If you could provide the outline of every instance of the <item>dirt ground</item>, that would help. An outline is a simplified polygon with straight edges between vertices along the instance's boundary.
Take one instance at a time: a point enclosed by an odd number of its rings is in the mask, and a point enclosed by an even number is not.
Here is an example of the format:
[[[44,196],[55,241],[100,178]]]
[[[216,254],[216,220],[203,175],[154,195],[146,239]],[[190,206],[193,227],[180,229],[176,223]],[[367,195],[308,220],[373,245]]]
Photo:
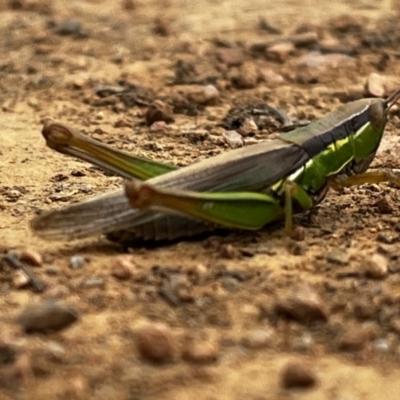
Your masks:
[[[237,143],[254,143],[282,133],[281,124],[270,116],[249,124],[242,112],[264,104],[278,107],[294,121],[317,119],[344,103],[364,97],[368,91],[375,95],[387,95],[400,81],[400,33],[397,1],[283,1],[100,0],[4,0],[0,2],[0,176],[0,244],[3,252],[16,251],[22,261],[40,264],[29,269],[45,288],[37,294],[24,275],[3,262],[0,275],[0,399],[185,399],[212,400],[327,399],[331,400],[400,399],[400,215],[398,190],[389,185],[370,185],[330,193],[313,214],[296,217],[300,241],[285,237],[281,223],[256,232],[235,232],[168,243],[131,245],[129,250],[100,236],[73,242],[46,242],[33,234],[28,223],[39,211],[58,207],[121,187],[122,179],[48,149],[39,131],[47,117],[66,124],[110,145],[158,160],[183,165],[226,151]],[[374,167],[399,169],[400,107],[394,107]],[[148,105],[156,99],[173,106],[173,123],[144,122]],[[75,319],[76,312],[80,317],[63,330],[63,321],[51,331],[25,333],[60,317]],[[26,328],[32,315],[55,304],[62,306],[32,320],[36,327]],[[223,119],[232,107],[237,107],[238,118]],[[125,97],[117,94],[120,87],[131,89]]]

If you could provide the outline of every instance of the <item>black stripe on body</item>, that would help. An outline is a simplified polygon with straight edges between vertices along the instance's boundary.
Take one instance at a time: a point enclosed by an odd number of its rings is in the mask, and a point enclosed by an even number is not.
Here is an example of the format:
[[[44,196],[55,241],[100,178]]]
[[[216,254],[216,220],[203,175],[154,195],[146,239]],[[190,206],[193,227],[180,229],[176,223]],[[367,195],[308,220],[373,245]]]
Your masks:
[[[351,103],[341,107],[324,118],[307,126],[288,133],[281,136],[282,140],[296,144],[303,148],[308,154],[312,158],[319,154],[332,144],[351,135],[357,131],[369,121],[368,111],[371,99],[367,99]]]

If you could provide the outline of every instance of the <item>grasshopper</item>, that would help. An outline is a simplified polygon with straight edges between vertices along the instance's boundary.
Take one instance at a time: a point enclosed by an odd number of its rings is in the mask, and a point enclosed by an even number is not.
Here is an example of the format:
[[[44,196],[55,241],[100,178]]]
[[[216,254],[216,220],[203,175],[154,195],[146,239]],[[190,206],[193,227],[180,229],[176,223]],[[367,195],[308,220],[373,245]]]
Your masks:
[[[106,234],[110,239],[126,242],[138,238],[146,240],[170,240],[192,235],[222,227],[249,230],[256,230],[273,221],[284,217],[286,234],[291,234],[293,213],[308,210],[323,200],[330,186],[335,189],[368,183],[390,182],[400,188],[400,179],[391,171],[380,170],[367,171],[380,144],[386,124],[389,110],[400,99],[400,87],[388,99],[367,98],[345,104],[323,118],[308,125],[283,134],[276,139],[230,151],[179,169],[174,166],[135,156],[89,138],[64,125],[56,123],[45,124],[42,133],[49,147],[61,153],[76,157],[106,169],[128,179],[123,189],[61,208],[45,212],[33,219],[31,226],[36,234],[47,239],[77,239],[92,235]]]

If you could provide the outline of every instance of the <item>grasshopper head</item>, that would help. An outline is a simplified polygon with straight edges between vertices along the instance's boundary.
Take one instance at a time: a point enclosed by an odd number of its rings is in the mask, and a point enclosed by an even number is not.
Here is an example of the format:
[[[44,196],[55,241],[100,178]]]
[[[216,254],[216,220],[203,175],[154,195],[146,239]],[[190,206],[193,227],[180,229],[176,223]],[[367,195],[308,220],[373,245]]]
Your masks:
[[[387,122],[388,113],[392,106],[397,103],[400,98],[400,88],[399,88],[391,94],[386,100],[377,100],[372,102],[369,107],[368,111],[368,115],[369,121],[374,128],[379,131],[384,129]]]
[[[397,102],[400,98],[400,88],[399,86],[383,103],[385,109],[384,111],[386,115],[387,115],[392,106],[397,103]]]
[[[353,169],[356,173],[360,173],[366,171],[371,163],[380,144],[387,121],[388,117],[388,113],[391,108],[400,98],[400,87],[396,91],[385,100],[377,99],[369,100],[371,101],[367,110],[368,122],[354,134],[355,144],[355,155]]]
[[[368,111],[368,116],[369,122],[376,131],[383,131],[384,128],[387,122],[387,114],[389,109],[390,108],[386,107],[385,102],[380,100],[376,100],[370,104]]]

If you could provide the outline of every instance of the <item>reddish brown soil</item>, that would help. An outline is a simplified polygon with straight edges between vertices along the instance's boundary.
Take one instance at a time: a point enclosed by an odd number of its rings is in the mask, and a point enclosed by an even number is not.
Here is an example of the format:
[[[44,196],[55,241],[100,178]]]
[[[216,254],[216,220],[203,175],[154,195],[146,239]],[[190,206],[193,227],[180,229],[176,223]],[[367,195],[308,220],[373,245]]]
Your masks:
[[[398,190],[388,185],[369,185],[330,194],[311,217],[295,219],[304,226],[305,240],[297,242],[285,237],[281,223],[255,233],[239,233],[132,249],[133,276],[126,280],[116,279],[111,273],[123,249],[99,237],[77,242],[44,242],[32,234],[28,225],[37,210],[54,208],[120,187],[122,179],[106,175],[85,163],[58,154],[47,148],[39,130],[46,117],[70,125],[97,139],[151,158],[185,165],[230,149],[222,138],[221,119],[234,104],[266,103],[279,107],[292,118],[315,120],[341,104],[364,96],[367,79],[373,72],[389,78],[400,76],[398,11],[395,3],[368,0],[340,1],[223,1],[141,0],[125,1],[87,0],[3,0],[0,4],[0,135],[0,241],[3,251],[26,248],[40,252],[45,261],[31,271],[47,286],[41,295],[26,287],[18,289],[14,272],[5,264],[0,273],[0,399],[13,399],[242,399],[255,400],[280,398],[346,400],[400,398],[399,197]],[[152,97],[176,104],[181,98],[185,113],[174,113],[175,121],[160,132],[152,132],[144,122],[145,105],[99,104],[96,87],[116,84],[122,79],[153,91]],[[55,333],[26,335],[14,320],[29,303],[56,297],[79,310],[80,319],[67,329]],[[150,323],[163,323],[172,342],[172,359],[160,365],[142,360],[136,347],[139,326]],[[198,84],[172,85],[177,59],[195,67],[194,79],[203,84],[212,82],[221,93],[215,105],[196,107],[186,94],[199,88]],[[373,167],[400,168],[398,132],[400,128],[399,113],[395,106]],[[251,44],[293,34],[299,31],[316,33],[316,44],[295,47],[288,55],[282,49],[264,54],[250,52]],[[300,67],[298,61],[316,46],[330,46],[353,57],[322,68]],[[290,359],[302,363],[317,383],[302,391],[282,387],[282,371]],[[317,296],[315,310],[299,321],[282,312],[292,295],[296,309],[299,289],[310,297]],[[77,37],[56,35],[51,27],[73,17],[83,24]],[[189,301],[177,299],[165,282],[177,273],[189,290]],[[189,339],[211,354],[210,359],[191,361],[182,356]],[[387,269],[376,280],[364,273],[372,254],[380,254]],[[221,62],[221,49],[240,48],[239,67]],[[252,140],[261,140],[280,132],[278,122],[252,134]],[[255,73],[265,77],[246,90],[235,85],[239,76],[248,79]],[[262,332],[269,338],[257,349],[250,349],[244,344]],[[282,31],[275,35],[259,28],[259,16]],[[69,261],[76,254],[87,260],[81,269],[70,269]],[[93,278],[102,279],[96,288],[84,283]],[[3,356],[10,348],[16,353],[11,359]]]

